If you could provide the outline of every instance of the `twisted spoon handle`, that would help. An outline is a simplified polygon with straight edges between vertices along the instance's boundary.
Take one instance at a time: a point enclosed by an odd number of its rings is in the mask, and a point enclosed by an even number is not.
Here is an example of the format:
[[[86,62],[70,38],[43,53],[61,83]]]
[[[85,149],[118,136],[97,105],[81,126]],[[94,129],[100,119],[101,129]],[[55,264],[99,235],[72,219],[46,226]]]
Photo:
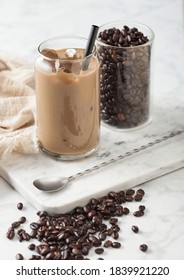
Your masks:
[[[68,180],[71,181],[88,174],[98,170],[111,164],[121,160],[137,153],[147,149],[151,147],[161,143],[180,134],[182,134],[184,131],[184,130],[178,130],[176,131],[171,133],[146,144],[134,149],[116,157],[109,160],[101,163],[92,167],[81,172],[79,172],[69,177]]]

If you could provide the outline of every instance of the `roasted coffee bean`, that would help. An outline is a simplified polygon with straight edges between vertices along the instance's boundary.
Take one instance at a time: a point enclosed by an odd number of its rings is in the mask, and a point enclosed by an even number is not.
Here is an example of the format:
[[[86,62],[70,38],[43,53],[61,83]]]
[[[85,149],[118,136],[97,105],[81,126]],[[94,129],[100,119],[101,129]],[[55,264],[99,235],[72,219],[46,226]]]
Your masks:
[[[26,219],[26,217],[22,216],[19,220],[18,222],[22,223],[21,224],[25,223]]]
[[[96,198],[92,198],[90,202],[91,202],[92,205],[97,205],[98,204],[98,200]]]
[[[117,242],[113,241],[115,242],[112,242],[111,247],[116,248],[120,248],[121,247],[121,243]]]
[[[14,238],[15,234],[14,228],[10,227],[7,232],[6,235],[7,238],[11,240],[12,239]]]
[[[130,189],[126,190],[125,194],[126,192],[126,195],[130,196],[134,195],[135,191],[134,189]]]
[[[93,216],[92,221],[93,224],[98,224],[98,225],[102,223],[102,218],[98,216]]]
[[[118,194],[116,192],[112,191],[108,194],[109,197],[114,199],[115,198],[116,198]]]
[[[50,253],[46,254],[45,259],[48,260],[53,260],[54,258],[54,252],[48,252]]]
[[[111,236],[113,232],[113,229],[112,228],[108,228],[106,231],[106,234],[109,236]]]
[[[87,231],[87,233],[91,235],[96,233],[96,229],[94,228],[89,228]]]
[[[103,224],[99,225],[100,232],[105,232],[106,228],[107,230],[107,225],[105,223],[101,223]]]
[[[136,217],[140,217],[144,215],[144,212],[139,210],[137,211],[136,211],[132,214]]]
[[[41,256],[37,255],[32,255],[32,257],[28,260],[41,260]]]
[[[83,211],[86,213],[89,213],[91,209],[90,205],[88,203],[87,205],[83,207]]]
[[[132,227],[132,231],[136,233],[140,232],[139,231],[139,230],[138,226],[134,225]]]
[[[112,241],[110,240],[106,240],[104,243],[104,247],[107,248],[111,247],[112,245]]]
[[[139,208],[139,210],[143,212],[145,210],[145,206],[144,205],[140,205]]]
[[[35,248],[37,253],[38,253],[43,256],[45,256],[49,254],[51,250],[50,251],[50,247],[46,244],[44,245],[39,245],[35,247],[37,248]]]
[[[20,240],[23,241],[23,240],[28,241],[30,240],[30,236],[27,232],[23,230],[21,234],[18,236],[20,236]],[[21,239],[21,237],[22,237],[22,238]]]
[[[68,250],[64,250],[62,251],[61,252],[61,260],[67,260],[69,257],[69,251]]]
[[[119,233],[117,232],[113,232],[112,235],[113,239],[117,240],[119,237]]]
[[[138,189],[136,193],[137,195],[144,196],[145,193],[143,189]]]
[[[139,248],[140,248],[141,251],[146,252],[148,250],[148,246],[145,244],[141,244]]]
[[[133,201],[134,197],[133,199],[133,196],[129,195],[125,195],[125,197],[124,197],[126,201],[130,202]]]
[[[104,251],[104,249],[100,247],[101,248],[96,248],[95,251],[96,254],[102,254]]]
[[[100,241],[104,241],[105,240],[107,235],[106,234],[105,232],[99,232],[98,237]]]
[[[91,218],[95,216],[96,215],[96,211],[94,210],[90,210],[88,213],[88,218]]]
[[[19,202],[17,205],[17,209],[20,210],[24,209],[23,208],[23,203]]]
[[[32,243],[28,246],[29,250],[35,250],[35,246],[36,248],[35,244]]]
[[[113,225],[117,224],[118,220],[117,218],[112,217],[109,219],[109,223]]]
[[[29,234],[31,238],[35,238],[37,235],[37,231],[36,230],[32,230]]]
[[[143,195],[138,195],[138,194],[134,196],[134,200],[137,201],[141,201],[143,197],[141,196]]]
[[[89,236],[89,238],[88,238],[92,243],[94,247],[98,247],[101,246],[102,243],[101,240],[94,236]]]
[[[128,215],[130,211],[127,207],[124,207],[123,212],[125,215]]]
[[[18,253],[16,255],[16,259],[19,260],[23,260],[24,258],[22,254]]]
[[[72,250],[72,252],[74,255],[78,255],[81,254],[81,253],[78,247],[76,245]]]
[[[45,211],[38,211],[37,214],[41,219],[41,217],[45,217],[49,214]]]
[[[89,248],[87,247],[83,247],[82,250],[82,254],[84,255],[88,255],[89,251]]]
[[[21,223],[20,221],[16,221],[12,223],[11,225],[12,229],[13,227],[14,229],[19,227]]]
[[[21,228],[17,230],[17,234],[20,235],[22,235],[23,232],[25,232],[25,230]]]
[[[111,227],[114,233],[115,232],[119,232],[120,231],[120,227],[116,224],[115,225],[111,225],[113,226]]]
[[[18,239],[20,243],[21,242],[24,240],[22,236],[23,235],[18,235]]]
[[[33,230],[37,230],[40,226],[38,223],[34,222],[30,224],[30,228]]]
[[[46,225],[46,221],[44,217],[41,217],[39,221],[36,223],[39,224],[41,226],[45,226]]]
[[[24,231],[21,235],[22,239],[22,242],[24,240],[28,241],[30,238],[28,234]]]
[[[77,254],[79,255],[76,255],[74,259],[77,260],[83,260],[84,258],[82,254]]]
[[[123,216],[121,215],[126,214],[124,212],[124,208],[122,206],[118,206],[117,205],[116,210],[115,212],[117,216]]]

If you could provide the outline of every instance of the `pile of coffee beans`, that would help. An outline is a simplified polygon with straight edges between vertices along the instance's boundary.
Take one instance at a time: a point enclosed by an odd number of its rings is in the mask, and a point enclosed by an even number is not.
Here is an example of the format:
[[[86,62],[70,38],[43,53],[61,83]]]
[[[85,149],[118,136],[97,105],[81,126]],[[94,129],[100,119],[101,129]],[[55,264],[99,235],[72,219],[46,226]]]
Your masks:
[[[33,252],[34,252],[29,259],[34,260],[81,260],[88,259],[87,256],[92,248],[97,255],[102,255],[107,248],[112,248],[117,249],[121,247],[121,243],[117,241],[119,238],[120,227],[118,225],[118,218],[124,215],[128,215],[131,211],[127,207],[121,205],[130,202],[137,201],[136,197],[139,196],[139,200],[142,200],[145,192],[141,189],[136,190],[128,189],[130,190],[117,192],[111,191],[108,195],[98,198],[93,198],[84,206],[80,206],[67,213],[53,216],[48,214],[46,211],[37,211],[38,221],[30,223],[30,231],[28,232],[20,226],[26,222],[25,216],[20,217],[17,221],[13,222],[8,230],[6,235],[8,239],[18,238],[19,242],[29,241],[28,249]],[[134,217],[140,217],[144,215],[145,209],[145,205],[139,205],[138,210],[133,213]],[[16,260],[21,260],[25,258],[19,251],[16,255]],[[145,252],[149,248],[142,244],[139,249]],[[139,229],[135,224],[132,228],[133,232],[138,233]],[[38,244],[38,245],[34,244],[34,239]]]
[[[97,53],[101,67],[100,87],[101,97],[101,115],[103,122],[114,127],[127,129],[128,128],[133,128],[143,124],[149,119],[150,109],[150,68],[151,46],[146,44],[149,40],[146,36],[135,27],[131,28],[124,26],[121,30],[117,28],[106,29],[100,33],[97,42]]]

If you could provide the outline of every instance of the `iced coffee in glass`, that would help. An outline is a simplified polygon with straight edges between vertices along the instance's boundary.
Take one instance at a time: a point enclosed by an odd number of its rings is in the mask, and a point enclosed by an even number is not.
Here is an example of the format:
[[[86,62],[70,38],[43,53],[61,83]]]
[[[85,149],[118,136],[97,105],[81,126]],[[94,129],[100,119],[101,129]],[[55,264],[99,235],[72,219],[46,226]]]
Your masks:
[[[36,96],[37,126],[37,132],[40,148],[45,152],[52,156],[58,157],[65,160],[71,160],[87,156],[96,151],[99,143],[100,133],[99,87],[99,62],[95,54],[95,48],[90,56],[84,57],[84,52],[87,40],[80,37],[64,36],[50,39],[44,42],[38,47],[39,55],[36,61],[35,66]]]

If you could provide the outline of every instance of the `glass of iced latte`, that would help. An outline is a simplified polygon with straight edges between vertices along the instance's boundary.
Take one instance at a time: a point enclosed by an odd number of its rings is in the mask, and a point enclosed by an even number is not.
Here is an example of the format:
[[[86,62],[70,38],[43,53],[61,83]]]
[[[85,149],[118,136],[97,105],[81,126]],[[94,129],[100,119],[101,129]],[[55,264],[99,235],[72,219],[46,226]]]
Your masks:
[[[38,48],[39,55],[36,61],[35,66],[36,96],[37,126],[37,132],[39,144],[42,150],[52,156],[58,157],[64,160],[72,160],[84,157],[89,155],[97,149],[99,142],[100,134],[99,89],[99,62],[95,54],[95,48],[89,56],[83,57],[87,39],[75,36],[63,36],[50,39],[40,44]]]

